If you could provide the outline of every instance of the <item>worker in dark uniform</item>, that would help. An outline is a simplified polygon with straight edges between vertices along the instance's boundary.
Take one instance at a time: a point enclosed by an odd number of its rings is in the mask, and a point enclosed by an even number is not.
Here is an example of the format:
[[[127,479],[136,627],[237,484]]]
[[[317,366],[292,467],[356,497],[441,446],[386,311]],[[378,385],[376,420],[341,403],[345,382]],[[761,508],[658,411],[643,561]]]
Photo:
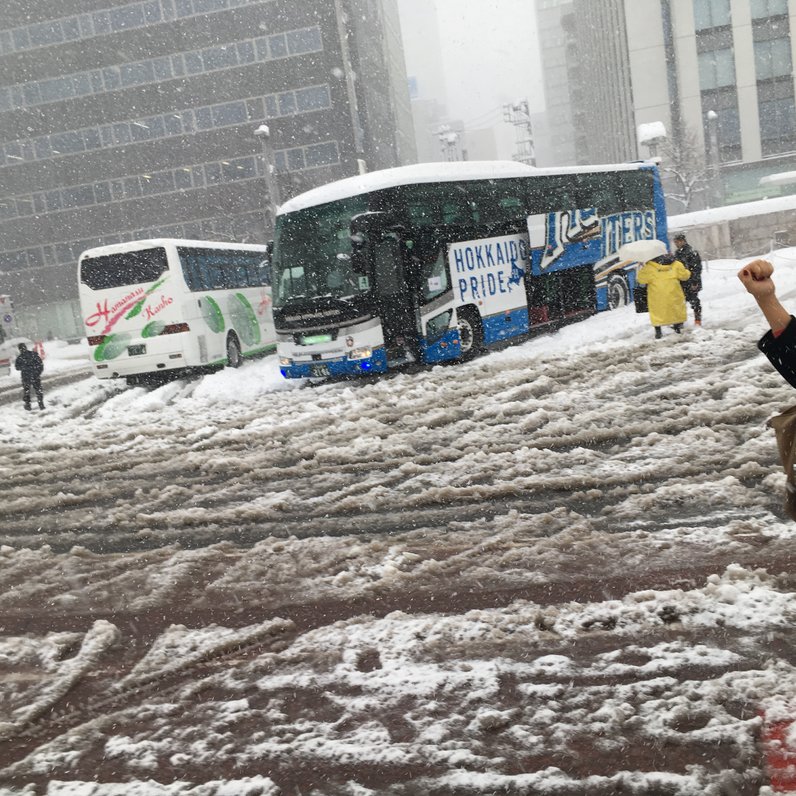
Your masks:
[[[39,409],[44,409],[43,395],[41,383],[41,374],[43,370],[43,361],[37,352],[28,350],[26,344],[20,343],[18,347],[20,352],[15,361],[15,369],[20,371],[23,390],[23,403],[26,410],[31,410],[31,389],[36,393]]]
[[[675,256],[692,275],[682,285],[687,302],[691,305],[694,313],[694,321],[696,326],[702,326],[702,311],[699,293],[702,288],[701,274],[702,270],[701,254],[688,243],[684,234],[676,234],[673,239],[676,247]]]

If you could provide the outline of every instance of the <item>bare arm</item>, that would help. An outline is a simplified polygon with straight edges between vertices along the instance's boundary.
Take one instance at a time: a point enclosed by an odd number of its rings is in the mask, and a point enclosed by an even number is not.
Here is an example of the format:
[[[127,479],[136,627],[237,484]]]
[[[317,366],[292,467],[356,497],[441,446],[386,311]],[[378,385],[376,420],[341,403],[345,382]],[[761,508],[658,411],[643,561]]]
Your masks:
[[[747,290],[756,300],[760,309],[774,333],[780,332],[789,325],[791,318],[790,314],[782,305],[776,296],[775,286],[771,276],[773,272],[773,265],[766,260],[758,259],[748,264],[738,272],[738,277]]]

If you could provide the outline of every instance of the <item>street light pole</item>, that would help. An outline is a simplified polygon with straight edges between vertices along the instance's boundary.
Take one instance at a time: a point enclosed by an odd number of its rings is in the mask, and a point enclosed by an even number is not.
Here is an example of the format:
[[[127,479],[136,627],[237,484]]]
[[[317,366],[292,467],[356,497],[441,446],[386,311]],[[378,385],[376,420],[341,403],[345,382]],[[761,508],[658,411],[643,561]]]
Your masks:
[[[718,115],[714,110],[709,110],[706,115],[707,121],[708,143],[708,148],[710,159],[710,207],[720,206],[723,200],[720,170],[720,157],[719,144]]]
[[[276,177],[270,129],[267,124],[262,124],[254,131],[254,135],[260,139],[262,143],[265,163],[265,173],[266,185],[268,196],[270,214],[271,230],[275,225],[275,220],[278,207],[281,202],[278,182]]]

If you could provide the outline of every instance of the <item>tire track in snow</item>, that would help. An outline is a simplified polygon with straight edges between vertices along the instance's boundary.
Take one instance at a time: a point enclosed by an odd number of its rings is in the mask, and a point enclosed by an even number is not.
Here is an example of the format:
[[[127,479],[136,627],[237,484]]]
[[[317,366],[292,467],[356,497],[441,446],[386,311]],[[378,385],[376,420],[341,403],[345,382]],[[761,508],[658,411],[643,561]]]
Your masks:
[[[442,527],[456,521],[508,511],[548,511],[574,500],[580,510],[598,518],[631,497],[635,488],[648,495],[684,479],[708,485],[733,477],[746,487],[750,514],[776,507],[753,483],[777,471],[773,460],[762,463],[758,448],[773,451],[770,442],[757,440],[765,418],[776,411],[782,392],[771,375],[752,391],[747,370],[760,368],[744,337],[724,333],[720,352],[691,338],[674,345],[614,345],[603,350],[538,361],[507,350],[459,367],[440,368],[363,383],[328,383],[295,393],[270,393],[266,402],[238,405],[206,419],[191,410],[199,382],[179,383],[150,392],[96,393],[68,420],[64,436],[78,437],[76,450],[5,445],[12,468],[8,478],[9,499],[0,509],[4,529],[0,544],[97,545],[111,551],[175,540],[190,546],[225,537],[252,541],[267,535],[393,531],[422,526]],[[680,518],[702,515],[709,524],[727,516],[730,507],[707,506],[697,500],[692,508],[675,512]],[[124,408],[131,421],[122,427],[108,422],[113,404]],[[646,515],[645,521],[665,522],[671,507]],[[696,440],[706,443],[707,455],[691,455]],[[185,408],[181,416],[158,408],[158,399],[167,407]],[[711,379],[703,378],[719,361],[724,365]],[[644,413],[655,406],[656,418]]]

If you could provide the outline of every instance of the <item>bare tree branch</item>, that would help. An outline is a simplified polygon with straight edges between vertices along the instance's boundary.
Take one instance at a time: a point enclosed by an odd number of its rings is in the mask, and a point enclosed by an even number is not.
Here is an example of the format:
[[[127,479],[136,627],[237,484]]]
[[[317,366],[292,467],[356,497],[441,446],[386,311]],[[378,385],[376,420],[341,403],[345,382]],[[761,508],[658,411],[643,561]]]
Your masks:
[[[707,189],[709,182],[709,173],[705,156],[696,133],[693,128],[685,126],[680,140],[667,139],[660,148],[662,158],[661,169],[663,174],[664,192],[667,199],[680,205],[684,213],[690,210],[695,197],[701,194]]]

